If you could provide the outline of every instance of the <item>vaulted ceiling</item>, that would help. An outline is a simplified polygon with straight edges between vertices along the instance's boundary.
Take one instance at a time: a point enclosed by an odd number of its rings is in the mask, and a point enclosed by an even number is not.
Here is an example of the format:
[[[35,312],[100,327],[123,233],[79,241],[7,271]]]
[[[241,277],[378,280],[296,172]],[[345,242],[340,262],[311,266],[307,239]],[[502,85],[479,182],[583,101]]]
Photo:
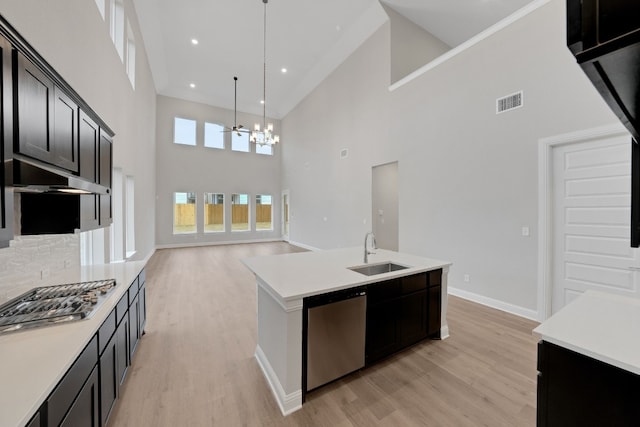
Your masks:
[[[238,76],[238,111],[262,115],[263,81],[263,27],[265,6],[261,0],[133,0],[135,5],[157,92],[160,94],[204,103],[230,109],[234,107],[234,76]],[[280,118],[285,115],[378,28],[388,19],[378,0],[270,0],[266,5],[267,20],[266,45],[267,68],[266,77],[267,116]],[[463,42],[528,4],[533,0],[379,0],[453,47]]]

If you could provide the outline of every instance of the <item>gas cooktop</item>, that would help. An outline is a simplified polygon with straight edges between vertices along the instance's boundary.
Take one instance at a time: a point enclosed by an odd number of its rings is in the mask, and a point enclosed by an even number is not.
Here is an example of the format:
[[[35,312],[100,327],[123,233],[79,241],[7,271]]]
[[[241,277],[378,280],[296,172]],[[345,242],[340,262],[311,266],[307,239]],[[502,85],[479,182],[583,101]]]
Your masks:
[[[37,327],[56,324],[88,318],[98,307],[103,300],[103,296],[113,289],[116,285],[114,279],[103,280],[68,284],[35,288],[18,297],[0,306],[0,334]]]

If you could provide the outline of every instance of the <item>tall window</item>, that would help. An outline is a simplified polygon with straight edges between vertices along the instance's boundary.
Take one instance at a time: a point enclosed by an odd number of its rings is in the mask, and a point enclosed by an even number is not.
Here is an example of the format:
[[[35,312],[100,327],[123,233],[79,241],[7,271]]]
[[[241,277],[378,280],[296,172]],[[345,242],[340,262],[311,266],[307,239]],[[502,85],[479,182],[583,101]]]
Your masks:
[[[205,212],[204,213],[204,232],[221,232],[225,231],[224,222],[224,194],[214,193],[205,193],[204,196],[205,200],[204,205]]]
[[[135,246],[135,184],[134,177],[130,175],[126,175],[125,186],[125,238],[126,254],[127,258],[133,255],[136,251]]]
[[[105,0],[95,0],[97,6],[103,20],[105,19]]]
[[[173,230],[174,234],[196,233],[196,195],[192,192],[176,192],[174,195],[174,223]]]
[[[135,90],[135,73],[136,65],[135,67],[136,55],[136,49],[133,31],[130,24],[127,19],[127,50],[126,71],[132,86]]]
[[[174,120],[174,143],[179,144],[196,146],[196,121],[192,120],[175,117]]]
[[[256,198],[255,214],[256,216],[256,230],[273,230],[272,213],[273,213],[272,204],[272,199],[271,195],[257,195]]]
[[[239,136],[236,132],[232,132],[232,151],[250,152],[249,137],[249,133],[245,132],[241,132]]]
[[[249,221],[249,199],[247,194],[232,194],[232,231],[246,231],[250,230]]]
[[[204,129],[204,147],[224,149],[224,133],[222,132],[225,128],[221,125],[212,123],[205,122]]]
[[[110,29],[111,37],[121,60],[124,61],[124,53],[125,19],[123,0],[113,0],[111,7],[111,24]]]

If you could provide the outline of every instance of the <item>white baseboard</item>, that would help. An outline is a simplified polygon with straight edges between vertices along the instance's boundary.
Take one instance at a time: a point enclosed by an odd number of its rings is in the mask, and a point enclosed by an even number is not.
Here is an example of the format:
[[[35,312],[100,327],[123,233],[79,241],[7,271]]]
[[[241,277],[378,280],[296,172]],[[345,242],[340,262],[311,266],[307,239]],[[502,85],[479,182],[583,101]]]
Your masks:
[[[302,408],[302,390],[300,389],[292,393],[286,394],[276,374],[259,345],[258,345],[255,353],[255,357],[268,382],[272,392],[278,404],[283,415],[288,415]]]
[[[296,246],[312,251],[319,251],[322,249],[307,245],[299,242],[289,241],[290,244]]]
[[[194,247],[208,246],[227,245],[237,244],[260,243],[277,242],[282,241],[282,238],[269,238],[267,239],[251,239],[247,240],[225,241],[209,241],[203,242],[181,243],[164,244],[160,245],[156,245],[156,249],[169,249],[173,248]]]
[[[448,294],[452,295],[471,301],[512,314],[532,320],[538,321],[538,315],[537,311],[508,303],[464,290],[448,287]]]

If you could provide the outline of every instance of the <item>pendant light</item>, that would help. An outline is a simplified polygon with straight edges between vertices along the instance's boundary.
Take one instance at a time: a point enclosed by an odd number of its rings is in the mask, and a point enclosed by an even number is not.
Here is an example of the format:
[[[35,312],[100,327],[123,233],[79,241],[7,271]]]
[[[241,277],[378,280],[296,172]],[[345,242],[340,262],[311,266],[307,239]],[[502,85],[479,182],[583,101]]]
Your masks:
[[[267,145],[272,146],[279,142],[279,136],[273,133],[273,123],[266,123],[266,46],[267,20],[266,13],[268,0],[262,0],[264,7],[264,14],[263,59],[263,120],[262,129],[259,123],[254,124],[254,129],[251,133],[250,138],[250,142],[262,145],[260,146]]]

